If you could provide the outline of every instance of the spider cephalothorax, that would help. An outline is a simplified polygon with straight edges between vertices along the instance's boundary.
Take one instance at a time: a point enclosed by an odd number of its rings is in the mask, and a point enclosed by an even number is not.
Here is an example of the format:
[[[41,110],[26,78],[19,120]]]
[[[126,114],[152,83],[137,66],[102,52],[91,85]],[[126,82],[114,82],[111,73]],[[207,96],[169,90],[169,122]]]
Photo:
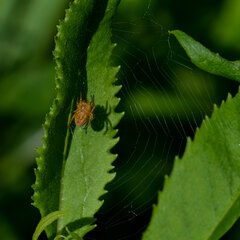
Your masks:
[[[69,123],[69,126],[73,120],[74,118],[76,126],[82,126],[88,121],[87,125],[83,128],[87,128],[90,124],[93,119],[93,112],[95,108],[94,100],[92,96],[91,97],[91,102],[90,102],[86,100],[82,100],[82,95],[80,92],[80,101],[77,100],[76,110],[73,112],[74,114],[71,119]]]

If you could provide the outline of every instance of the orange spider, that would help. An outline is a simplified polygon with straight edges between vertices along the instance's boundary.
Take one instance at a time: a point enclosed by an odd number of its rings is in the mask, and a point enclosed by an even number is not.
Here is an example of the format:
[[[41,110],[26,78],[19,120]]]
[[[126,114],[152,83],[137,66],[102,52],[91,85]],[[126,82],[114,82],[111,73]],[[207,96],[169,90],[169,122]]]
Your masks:
[[[85,124],[88,121],[87,125],[84,128],[86,129],[90,124],[93,119],[93,112],[95,108],[94,100],[92,96],[91,97],[91,103],[88,103],[90,102],[86,100],[82,100],[82,93],[80,93],[80,101],[77,100],[77,107],[75,111],[73,111],[74,114],[71,119],[68,125],[68,128],[73,120],[74,118],[76,126],[81,126]]]

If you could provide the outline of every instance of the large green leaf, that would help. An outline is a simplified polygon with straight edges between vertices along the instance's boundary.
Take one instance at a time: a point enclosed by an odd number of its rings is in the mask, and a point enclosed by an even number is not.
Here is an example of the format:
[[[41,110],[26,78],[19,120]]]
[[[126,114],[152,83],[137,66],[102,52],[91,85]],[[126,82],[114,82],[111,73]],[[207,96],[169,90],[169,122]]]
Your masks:
[[[117,131],[113,129],[119,121],[122,115],[113,112],[119,101],[115,96],[121,87],[114,86],[115,76],[119,68],[111,67],[110,57],[114,46],[111,42],[111,21],[119,1],[115,0],[104,1],[96,0],[76,0],[71,3],[64,20],[59,24],[54,54],[57,62],[57,78],[56,82],[57,96],[44,124],[45,136],[43,140],[45,146],[37,152],[41,155],[37,160],[36,181],[34,188],[35,192],[33,197],[35,206],[39,208],[42,217],[54,211],[65,209],[68,215],[59,221],[47,228],[47,234],[51,239],[56,235],[57,229],[59,234],[68,224],[68,229],[72,232],[83,226],[89,225],[94,221],[93,216],[102,203],[98,200],[101,195],[105,193],[104,187],[106,183],[112,179],[114,175],[107,172],[112,168],[111,163],[117,156],[110,153],[110,149],[116,144],[117,139],[113,139]],[[89,101],[91,96],[94,96],[96,107],[94,114],[95,119],[87,130],[77,127],[68,129],[67,127],[70,115],[72,99],[76,102],[76,98],[79,97],[80,91]],[[81,229],[81,235],[90,230],[92,226]]]
[[[159,196],[158,206],[154,206],[153,215],[149,226],[143,237],[144,240],[155,239],[183,240],[187,239],[200,240],[210,240],[219,239],[234,223],[240,216],[240,125],[239,108],[240,110],[240,92],[233,98],[229,95],[226,103],[223,103],[219,109],[215,106],[211,119],[207,118],[203,121],[201,128],[197,130],[194,141],[188,140],[186,149],[182,159],[176,158],[173,170],[171,177],[166,179],[163,191]],[[238,67],[234,68],[235,62],[230,62],[212,53],[207,49],[184,33],[177,31],[172,31],[182,45],[193,62],[202,69],[217,75],[227,76],[239,81],[239,74]]]
[[[114,68],[110,67],[110,58],[113,46],[110,41],[111,34],[110,29],[111,19],[116,7],[117,0],[111,0],[108,4],[104,18],[100,24],[97,32],[92,39],[88,51],[87,68],[88,90],[87,98],[89,99],[93,94],[96,106],[95,114],[96,119],[91,128],[87,129],[87,133],[83,128],[77,127],[75,130],[66,164],[63,183],[63,192],[61,205],[61,209],[71,214],[64,216],[58,228],[62,229],[65,225],[79,221],[82,226],[86,225],[85,227],[77,231],[82,236],[94,226],[87,226],[90,223],[95,219],[91,219],[95,212],[98,210],[102,203],[98,198],[105,193],[104,187],[115,175],[107,173],[113,168],[111,164],[117,156],[109,153],[110,149],[117,143],[118,139],[112,137],[116,136],[117,131],[112,128],[116,126],[123,114],[116,114],[114,110],[120,100],[113,96],[119,91],[120,86],[114,86],[115,76],[119,69],[118,67]],[[68,226],[71,231],[75,230],[75,223],[72,229]]]
[[[205,71],[216,75],[221,76],[238,81],[239,83],[240,81],[240,61],[229,61],[221,57],[218,53],[214,53],[212,52],[201,44],[183,32],[178,30],[173,30],[175,31],[170,31],[177,39],[186,52],[188,56],[189,56],[191,60],[196,66]]]
[[[215,107],[214,112],[210,120],[206,118],[201,127],[196,133],[194,141],[188,140],[186,149],[181,161],[176,157],[174,168],[170,178],[166,179],[163,191],[159,196],[158,205],[154,207],[152,219],[148,228],[143,237],[144,240],[155,239],[183,240],[188,239],[197,240],[218,239],[230,228],[240,215],[240,140],[240,121],[239,117],[240,101],[240,93],[233,100],[229,94],[227,102],[222,104],[220,108]]]

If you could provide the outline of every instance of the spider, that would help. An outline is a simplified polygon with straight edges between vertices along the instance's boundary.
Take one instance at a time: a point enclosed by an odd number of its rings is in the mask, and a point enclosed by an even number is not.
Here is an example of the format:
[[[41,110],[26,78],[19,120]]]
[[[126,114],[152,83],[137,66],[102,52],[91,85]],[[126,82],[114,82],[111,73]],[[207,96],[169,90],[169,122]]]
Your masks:
[[[91,97],[91,102],[89,103],[90,102],[86,100],[82,100],[82,93],[80,93],[80,101],[77,100],[76,109],[76,110],[72,112],[74,113],[68,125],[68,128],[73,120],[73,119],[75,120],[75,124],[78,126],[82,126],[88,121],[87,125],[83,128],[87,129],[93,119],[93,112],[95,108],[94,100],[92,96]]]

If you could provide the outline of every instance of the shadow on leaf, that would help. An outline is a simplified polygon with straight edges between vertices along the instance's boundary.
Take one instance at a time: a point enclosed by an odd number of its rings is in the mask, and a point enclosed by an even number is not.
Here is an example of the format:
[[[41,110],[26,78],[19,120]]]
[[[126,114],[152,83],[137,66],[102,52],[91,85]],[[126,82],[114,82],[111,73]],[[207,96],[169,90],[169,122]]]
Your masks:
[[[76,231],[76,230],[81,228],[85,226],[93,224],[96,220],[95,218],[87,217],[86,218],[82,218],[74,221],[68,224],[64,227],[63,233],[64,235],[67,234],[66,227],[72,232]]]
[[[98,132],[102,130],[105,126],[106,124],[106,129],[104,133],[105,135],[108,130],[110,124],[110,127],[112,127],[112,125],[108,117],[110,117],[109,116],[111,112],[111,108],[109,107],[108,106],[108,102],[106,102],[106,106],[97,105],[93,113],[94,115],[94,119],[92,121],[91,125],[93,130]]]

